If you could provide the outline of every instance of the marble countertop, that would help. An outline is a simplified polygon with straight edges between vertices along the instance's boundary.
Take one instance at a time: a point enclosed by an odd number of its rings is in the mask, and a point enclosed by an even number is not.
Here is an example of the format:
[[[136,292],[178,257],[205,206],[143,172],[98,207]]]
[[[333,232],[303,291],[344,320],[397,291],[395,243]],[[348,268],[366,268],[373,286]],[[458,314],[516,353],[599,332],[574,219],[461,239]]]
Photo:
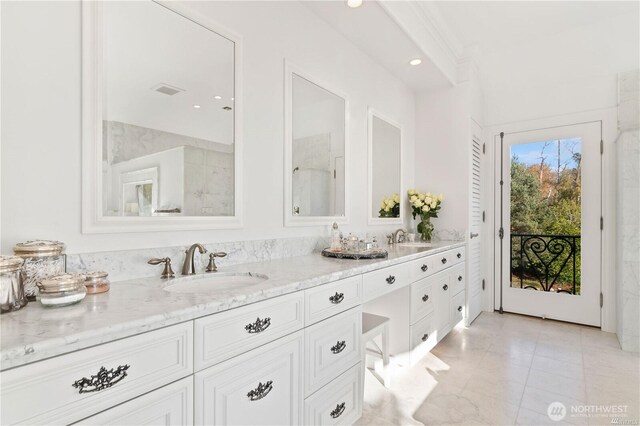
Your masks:
[[[219,261],[219,272],[248,272],[267,275],[270,279],[246,286],[216,284],[216,291],[197,293],[176,293],[162,290],[172,280],[163,280],[157,277],[114,282],[109,292],[95,295],[88,295],[81,303],[65,307],[45,308],[38,302],[32,302],[20,311],[4,314],[0,318],[0,369],[4,370],[40,360],[212,314],[277,296],[305,289],[462,246],[464,242],[439,242],[428,248],[391,246],[387,259],[360,260],[332,259],[316,254],[224,267],[224,260]],[[174,282],[181,279],[177,274]]]

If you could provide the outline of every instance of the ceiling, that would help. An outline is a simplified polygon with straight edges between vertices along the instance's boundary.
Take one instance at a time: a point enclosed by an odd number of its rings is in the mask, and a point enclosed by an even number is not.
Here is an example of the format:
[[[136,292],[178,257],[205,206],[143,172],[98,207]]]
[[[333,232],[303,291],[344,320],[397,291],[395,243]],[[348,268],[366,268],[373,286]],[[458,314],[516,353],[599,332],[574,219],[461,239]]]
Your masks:
[[[638,1],[436,1],[420,3],[431,3],[436,5],[445,23],[464,46],[477,45],[484,51],[489,51],[516,45],[561,32],[574,27],[582,26],[617,15],[631,13],[639,14]]]
[[[360,49],[415,91],[433,90],[450,86],[448,80],[434,64],[428,60],[423,52],[389,16],[376,1],[365,1],[361,7],[354,9],[346,6],[346,1],[302,1],[306,6]],[[417,57],[422,58],[422,64],[415,66],[408,65],[409,60]]]

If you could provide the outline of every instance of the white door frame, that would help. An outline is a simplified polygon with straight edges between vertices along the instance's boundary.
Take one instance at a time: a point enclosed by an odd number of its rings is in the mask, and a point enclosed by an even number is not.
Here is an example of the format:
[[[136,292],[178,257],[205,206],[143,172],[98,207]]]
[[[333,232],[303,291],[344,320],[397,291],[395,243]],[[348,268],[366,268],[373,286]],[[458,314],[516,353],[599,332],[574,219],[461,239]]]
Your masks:
[[[487,184],[483,189],[487,218],[494,218],[496,213],[494,206],[496,192],[493,184],[499,175],[499,167],[496,174],[495,154],[494,137],[502,131],[506,133],[519,131],[539,129],[601,120],[604,148],[602,163],[602,212],[604,227],[602,233],[602,257],[601,276],[603,299],[603,306],[601,312],[601,330],[611,332],[616,332],[615,243],[615,233],[616,167],[615,142],[617,135],[617,108],[607,108],[596,110],[497,125],[484,126],[483,139],[486,143],[487,155],[492,161],[492,166],[487,167],[488,179],[482,182]],[[499,267],[499,260],[493,255],[499,242],[498,229],[494,220],[489,219],[486,224],[488,232],[483,240],[483,252],[492,257],[483,262],[483,276],[487,279],[483,310],[492,312],[499,307],[494,306],[497,271]]]

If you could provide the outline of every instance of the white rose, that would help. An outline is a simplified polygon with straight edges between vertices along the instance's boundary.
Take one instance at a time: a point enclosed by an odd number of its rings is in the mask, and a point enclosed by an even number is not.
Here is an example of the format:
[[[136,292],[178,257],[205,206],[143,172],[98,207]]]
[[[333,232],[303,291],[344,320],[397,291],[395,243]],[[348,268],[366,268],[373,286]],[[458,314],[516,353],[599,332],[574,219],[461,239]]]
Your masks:
[[[416,195],[412,195],[410,198],[410,202],[413,203],[415,203],[418,199],[418,198]]]
[[[393,200],[397,203],[401,202],[400,201],[400,199],[399,194],[395,193],[397,194],[393,194]]]
[[[424,204],[421,200],[417,200],[412,204],[417,208],[419,208],[423,206]]]
[[[423,194],[419,194],[418,198],[422,201],[424,201],[425,197],[425,195]]]
[[[435,201],[433,201],[430,206],[431,206],[431,208],[435,209],[437,205],[437,202]]]
[[[407,192],[409,196],[415,195],[416,193],[415,189],[409,189]]]
[[[443,201],[444,199],[444,197],[442,193],[438,195],[438,199],[439,201]]]
[[[432,200],[433,199],[429,196],[428,196],[426,197],[425,197],[424,201],[426,202],[424,203],[431,204]]]
[[[428,205],[425,205],[422,207],[422,211],[425,212],[429,212],[430,209]]]
[[[388,206],[384,208],[385,213],[386,212],[389,212],[390,210],[390,209]]]

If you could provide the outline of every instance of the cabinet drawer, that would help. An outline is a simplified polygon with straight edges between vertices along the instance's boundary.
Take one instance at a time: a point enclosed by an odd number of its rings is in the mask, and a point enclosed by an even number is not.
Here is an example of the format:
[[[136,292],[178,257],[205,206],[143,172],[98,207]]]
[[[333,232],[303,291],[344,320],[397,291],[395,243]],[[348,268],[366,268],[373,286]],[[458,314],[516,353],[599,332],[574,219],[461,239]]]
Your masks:
[[[428,345],[434,345],[437,341],[438,335],[437,337],[436,328],[434,322],[434,314],[429,314],[418,322],[410,326],[411,346],[411,350],[425,343]]]
[[[457,265],[451,269],[451,282],[452,290],[451,294],[453,295],[457,294],[465,289],[466,280],[465,267],[464,263]]]
[[[291,425],[300,424],[302,420],[302,355],[304,338],[303,331],[290,335],[195,374],[195,400],[194,404],[196,425]]]
[[[409,270],[407,262],[402,264],[396,265],[376,271],[363,274],[363,287],[364,301],[368,301],[407,285],[409,282]]]
[[[194,322],[195,350],[195,367],[197,371],[216,364],[237,355],[248,351],[288,334],[303,328],[304,324],[303,308],[304,298],[303,291],[271,299],[206,317],[198,319]]]
[[[360,361],[361,353],[362,316],[360,307],[356,307],[305,329],[305,396],[310,395]]]
[[[305,290],[305,325],[310,325],[329,317],[349,309],[362,303],[362,275],[357,276]]]
[[[453,327],[457,324],[464,318],[465,304],[465,292],[460,292],[452,298],[451,303],[451,326]]]
[[[449,250],[439,254],[434,255],[434,270],[439,271],[447,268],[464,261],[465,259],[465,251],[464,247],[460,247],[455,249]]]
[[[2,372],[0,398],[3,407],[0,424],[5,425],[18,423],[41,424],[61,424],[72,423],[189,375],[193,372],[193,331],[192,322],[187,322],[38,362]],[[96,376],[101,372],[103,377],[105,370],[114,372],[117,376],[102,380],[102,386],[96,386]],[[93,383],[87,383],[93,378]]]
[[[435,272],[434,265],[434,260],[438,260],[435,256],[424,257],[424,258],[411,261],[407,263],[409,271],[409,277],[411,282],[414,282],[423,278],[429,276]]]
[[[305,400],[305,420],[304,424],[309,426],[332,425],[351,425],[357,421],[362,415],[362,402],[360,397],[361,393],[362,379],[362,371],[361,364],[359,363],[333,381]]]
[[[411,324],[415,323],[429,313],[433,311],[434,305],[433,284],[436,280],[429,277],[416,282],[411,285],[411,300],[410,304],[411,316]]]
[[[185,426],[193,424],[193,375],[168,385],[120,405],[102,412],[76,424],[82,425],[152,425]]]

